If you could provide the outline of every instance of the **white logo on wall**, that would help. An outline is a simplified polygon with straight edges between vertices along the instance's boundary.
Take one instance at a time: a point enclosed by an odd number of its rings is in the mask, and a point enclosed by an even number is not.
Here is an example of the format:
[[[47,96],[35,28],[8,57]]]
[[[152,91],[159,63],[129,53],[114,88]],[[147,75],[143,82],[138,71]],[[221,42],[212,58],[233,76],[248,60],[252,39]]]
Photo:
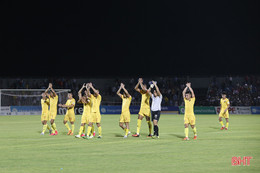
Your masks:
[[[252,109],[252,112],[255,113],[258,111],[256,109]]]
[[[65,108],[60,107],[59,109],[58,107],[58,112],[60,115],[64,115],[66,113],[67,109]]]
[[[12,109],[12,114],[14,115],[18,115],[18,110],[15,108]]]
[[[105,108],[101,108],[101,112],[104,113],[106,112],[106,109]]]
[[[83,108],[75,108],[75,114],[77,114],[77,112],[80,114],[84,113],[83,112]]]
[[[181,108],[181,112],[184,113],[185,112],[185,108],[183,108],[185,107]]]

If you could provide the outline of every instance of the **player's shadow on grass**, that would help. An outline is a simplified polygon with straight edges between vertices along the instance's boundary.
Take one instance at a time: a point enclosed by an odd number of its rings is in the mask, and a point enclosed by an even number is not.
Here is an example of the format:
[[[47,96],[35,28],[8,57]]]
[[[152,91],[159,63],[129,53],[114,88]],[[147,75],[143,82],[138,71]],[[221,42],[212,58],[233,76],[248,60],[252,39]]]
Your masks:
[[[123,137],[123,135],[122,134],[114,133],[115,137]]]
[[[124,135],[123,134],[115,133],[114,132],[115,137],[124,137]],[[140,133],[140,136],[146,136],[148,135],[144,133]],[[131,136],[131,138],[134,133],[132,133],[127,136]]]
[[[178,138],[184,138],[184,136],[183,135],[175,134],[169,134]]]
[[[214,126],[210,126],[210,128],[215,129],[219,129],[219,128]]]
[[[67,135],[67,132],[62,132],[62,135]]]

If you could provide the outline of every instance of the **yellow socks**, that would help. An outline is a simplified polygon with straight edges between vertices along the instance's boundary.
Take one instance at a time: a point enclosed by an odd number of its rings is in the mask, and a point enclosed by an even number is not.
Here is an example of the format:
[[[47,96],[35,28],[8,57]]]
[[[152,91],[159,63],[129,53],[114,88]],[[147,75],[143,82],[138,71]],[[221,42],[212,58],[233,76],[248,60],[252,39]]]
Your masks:
[[[84,133],[85,135],[86,128],[84,124],[82,133]]]
[[[186,127],[184,133],[185,131],[185,137],[188,137],[189,129],[187,128]]]
[[[80,126],[79,133],[78,135],[80,136],[82,134],[84,127],[85,126]]]
[[[43,128],[42,133],[46,133],[45,132],[47,128],[47,124],[43,125]]]
[[[221,126],[224,127],[224,125],[223,121],[220,121]]]
[[[102,130],[101,126],[99,127],[98,128],[99,136],[102,136]]]
[[[92,136],[94,132],[94,125],[92,125],[91,132]]]
[[[137,121],[137,134],[141,133],[140,132],[141,124],[141,120],[139,118]]]
[[[151,121],[147,121],[149,130],[149,131],[150,136],[152,132],[152,125]]]
[[[67,122],[65,125],[65,127],[69,130],[71,130]]]
[[[50,129],[50,127],[47,123],[46,126],[49,131]]]
[[[197,132],[196,127],[193,128],[194,136],[197,136]]]
[[[87,136],[89,136],[92,128],[91,126],[88,126],[87,132]]]
[[[125,131],[125,136],[127,136],[129,131],[130,130],[126,128],[124,129]]]
[[[74,131],[75,125],[73,124],[72,123],[71,128],[72,132],[70,133],[74,133]]]
[[[54,131],[56,131],[57,130],[56,125],[54,122],[51,126]]]
[[[226,128],[228,128],[229,124],[229,122],[226,122]]]

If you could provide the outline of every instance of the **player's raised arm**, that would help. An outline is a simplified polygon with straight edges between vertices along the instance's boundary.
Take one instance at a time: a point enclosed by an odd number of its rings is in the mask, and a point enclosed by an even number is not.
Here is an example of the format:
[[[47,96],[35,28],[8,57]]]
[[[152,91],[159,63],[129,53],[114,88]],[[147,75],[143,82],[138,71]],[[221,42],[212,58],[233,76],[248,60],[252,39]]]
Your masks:
[[[49,90],[50,88],[50,84],[52,83],[49,83],[49,85],[47,89],[46,89],[44,93],[46,94]]]
[[[161,95],[160,91],[155,81],[152,81],[152,82],[154,85],[157,92],[160,97]]]
[[[92,89],[95,94],[99,95],[99,92],[93,87],[92,83],[89,83],[89,87]]]
[[[135,87],[134,89],[138,92],[140,93],[141,92],[139,88],[140,83],[141,79],[140,81],[141,78],[139,78],[138,82]]]
[[[187,83],[186,85],[189,89],[191,92],[192,99],[193,98],[195,98],[195,95],[193,89],[191,87],[191,83]]]
[[[141,80],[140,85],[143,91],[147,92],[147,88],[145,87],[143,83],[143,79],[141,77]]]
[[[122,88],[122,82],[117,92],[117,95],[121,98],[122,98],[122,94],[120,92]]]
[[[87,83],[85,87],[86,87],[85,94],[88,96],[86,97],[90,97],[91,96],[89,83]]]
[[[82,98],[82,91],[85,86],[85,82],[79,91],[78,90],[78,94],[79,100],[76,102],[80,103],[83,103],[84,102]]]
[[[78,92],[79,99],[81,100],[82,96],[82,91],[85,86],[85,83],[84,83],[80,90]]]
[[[151,97],[152,97],[151,88],[152,90],[151,84],[149,88],[147,91],[147,92],[150,96]]]
[[[49,83],[49,87],[52,92],[54,97],[57,95],[52,86],[52,83]]]
[[[131,96],[127,90],[126,91],[125,87],[123,83],[120,84],[122,84],[122,88],[127,96],[127,97],[131,97]]]
[[[183,97],[184,100],[185,98],[185,94],[188,88],[187,86],[186,86],[182,93]]]

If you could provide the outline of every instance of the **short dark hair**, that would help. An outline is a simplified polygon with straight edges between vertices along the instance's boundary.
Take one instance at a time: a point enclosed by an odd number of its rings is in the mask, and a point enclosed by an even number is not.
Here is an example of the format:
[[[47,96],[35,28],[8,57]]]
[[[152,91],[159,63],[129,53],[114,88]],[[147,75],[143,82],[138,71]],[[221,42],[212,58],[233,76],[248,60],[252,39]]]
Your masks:
[[[227,95],[225,91],[224,92],[223,90],[222,95]]]

